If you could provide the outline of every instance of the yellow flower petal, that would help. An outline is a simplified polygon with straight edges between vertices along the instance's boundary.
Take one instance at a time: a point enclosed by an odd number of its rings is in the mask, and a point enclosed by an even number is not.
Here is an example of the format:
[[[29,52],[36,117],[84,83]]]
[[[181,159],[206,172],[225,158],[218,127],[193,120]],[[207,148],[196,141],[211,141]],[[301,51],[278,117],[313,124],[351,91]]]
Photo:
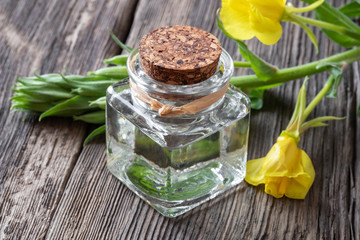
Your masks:
[[[265,184],[265,192],[277,198],[283,197],[284,195],[290,198],[300,199],[304,199],[314,180],[315,172],[311,160],[305,152],[297,147],[297,143],[292,137],[285,135],[281,135],[265,157],[258,159],[247,161],[247,171],[245,179],[248,183],[256,186],[260,184]]]
[[[252,5],[252,9],[253,9],[260,12],[264,17],[271,19],[274,21],[279,21],[281,18],[285,7],[286,1],[287,0],[274,0],[270,1],[258,0],[249,0],[248,2]]]
[[[301,164],[304,168],[304,172],[295,178],[292,179],[291,184],[288,188],[286,193],[285,194],[287,197],[297,199],[304,199],[308,191],[312,185],[315,177],[315,171],[312,163],[311,160],[306,153],[302,150],[300,150],[301,152]]]
[[[267,178],[265,184],[265,192],[270,195],[274,196],[275,198],[279,198],[283,197],[283,196],[286,191],[287,183],[288,179],[283,177],[280,177],[276,178]]]
[[[231,34],[234,38],[242,40],[247,40],[252,38],[255,36],[254,32],[249,23],[249,11],[248,13],[249,5],[247,1],[245,1],[227,0],[228,1],[222,0],[222,7],[220,11],[220,17],[225,29]]]
[[[261,173],[261,171],[265,158],[261,158],[259,159],[251,160],[247,162],[246,173],[245,180],[250,184],[256,186],[262,183],[264,183],[264,174]]]
[[[271,20],[266,18],[262,18],[262,20],[257,22],[255,24],[251,22],[252,27],[255,32],[255,36],[259,39],[258,40],[264,44],[269,45],[276,44],[274,43],[278,42],[282,35],[282,28],[279,22],[275,22]]]
[[[225,29],[229,33],[236,39],[245,40],[251,39],[252,37],[256,36],[262,43],[270,45],[276,43],[280,38],[282,34],[282,28],[280,24],[280,20],[284,11],[286,0],[275,0],[271,1],[255,0],[222,0],[222,8],[220,12],[220,16]]]
[[[297,177],[298,173],[304,171],[299,161],[299,157],[300,151],[297,147],[296,141],[292,137],[286,136],[280,136],[267,155],[265,160],[263,166],[262,172],[267,174],[267,176],[274,176],[272,177],[280,176]]]

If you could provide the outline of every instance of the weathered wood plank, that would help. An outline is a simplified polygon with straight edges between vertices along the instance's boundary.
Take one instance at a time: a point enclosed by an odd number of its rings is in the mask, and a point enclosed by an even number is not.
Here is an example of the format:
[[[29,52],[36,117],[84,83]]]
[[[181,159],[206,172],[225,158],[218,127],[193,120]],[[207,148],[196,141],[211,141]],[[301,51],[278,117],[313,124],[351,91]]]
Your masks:
[[[348,120],[330,123],[328,128],[310,130],[304,135],[300,144],[313,160],[317,174],[315,182],[306,199],[302,201],[287,199],[275,199],[265,194],[261,187],[255,189],[244,182],[224,199],[216,199],[197,208],[189,213],[175,219],[164,218],[111,176],[105,167],[104,147],[100,141],[87,146],[77,162],[55,216],[48,235],[49,239],[60,239],[70,237],[81,239],[97,239],[101,238],[112,239],[256,239],[260,238],[279,239],[348,239],[359,234],[359,209],[358,205],[359,191],[349,190],[351,180],[359,190],[359,179],[356,175],[359,169],[355,153],[355,136],[354,105],[353,101],[356,85],[359,80],[359,75],[353,73],[359,70],[357,63],[347,69],[337,100],[325,99],[311,116],[329,115],[348,116]],[[214,14],[220,3],[213,1],[182,1],[177,4],[161,1],[140,1],[137,10],[127,44],[135,47],[140,38],[149,31],[160,26],[175,24],[190,24],[212,32],[219,36],[224,46],[234,57],[238,58],[236,46],[216,29]],[[286,126],[291,115],[301,83],[300,80],[266,92],[264,109],[260,112],[254,111],[252,115],[249,154],[251,159],[265,155],[280,133]],[[320,53],[316,55],[313,47],[303,31],[293,25],[285,24],[283,37],[277,45],[269,47],[261,45],[255,40],[249,42],[249,47],[272,63],[281,67],[297,65],[342,51],[342,49],[331,43],[317,29],[315,34],[319,37]],[[308,88],[308,96],[313,98],[327,78],[327,74],[321,74],[311,79]],[[248,71],[244,70],[238,72],[243,73]]]
[[[350,171],[350,184],[351,196],[350,209],[349,216],[353,225],[353,233],[354,239],[360,240],[360,201],[359,203],[360,197],[360,175],[359,177],[360,169],[360,116],[354,116],[355,128],[355,134],[353,147],[355,152],[354,157],[352,163],[352,171]],[[358,81],[354,81],[354,91],[353,102],[355,102],[356,108],[360,106],[360,81],[359,83],[360,75],[360,63],[355,63],[357,64],[353,64],[354,70],[353,68],[354,73],[352,77]]]
[[[11,89],[15,81],[16,74],[31,75],[35,69],[39,73],[57,72],[65,65],[70,72],[81,73],[94,68],[98,68],[103,58],[113,54],[117,48],[112,44],[106,29],[107,25],[113,29],[121,38],[125,39],[132,20],[132,15],[136,2],[132,1],[67,1],[66,3],[59,1],[24,1],[1,1],[0,12],[0,77],[1,81],[0,96],[0,207],[0,239],[40,239],[45,237],[53,215],[75,163],[82,148],[82,142],[88,131],[87,125],[79,122],[74,122],[70,119],[54,118],[46,119],[38,124],[36,116],[18,113],[10,114],[10,105]]]

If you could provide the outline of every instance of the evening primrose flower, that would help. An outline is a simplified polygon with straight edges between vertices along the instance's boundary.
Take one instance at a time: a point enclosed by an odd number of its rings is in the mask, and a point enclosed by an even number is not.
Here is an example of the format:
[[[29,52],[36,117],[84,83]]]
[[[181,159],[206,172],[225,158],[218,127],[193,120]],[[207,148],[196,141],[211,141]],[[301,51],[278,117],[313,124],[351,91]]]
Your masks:
[[[245,180],[249,183],[256,186],[260,184],[265,184],[265,192],[277,198],[283,197],[284,195],[289,198],[300,199],[304,199],[314,180],[315,176],[315,172],[311,160],[305,152],[297,147],[296,139],[284,133],[278,137],[277,141],[273,146],[267,155],[263,158],[248,161],[247,166],[247,173]]]
[[[256,36],[262,43],[269,45],[276,43],[280,38],[282,34],[282,28],[280,24],[280,20],[283,14],[286,0],[274,0],[270,1],[258,0],[222,0],[222,7],[220,11],[220,17],[226,31],[235,38],[241,40],[247,40]]]
[[[315,119],[305,122],[306,119],[312,110],[331,88],[335,81],[332,75],[323,88],[305,109],[306,101],[306,93],[305,88],[307,79],[300,90],[294,113],[286,130],[281,133],[276,142],[265,157],[248,161],[245,179],[248,183],[256,186],[260,184],[265,184],[265,192],[277,198],[285,196],[290,198],[299,199],[304,199],[314,180],[315,176],[315,171],[310,158],[305,152],[297,147],[301,134],[307,129],[312,127],[327,126],[322,121],[343,119],[329,116],[315,118]]]
[[[281,37],[282,33],[282,28],[280,24],[281,21],[291,21],[303,27],[313,42],[315,37],[314,35],[299,18],[293,18],[296,14],[312,10],[322,4],[325,0],[320,0],[304,8],[295,8],[290,5],[286,7],[286,0],[274,0],[270,1],[260,0],[222,0],[222,7],[220,11],[220,18],[225,30],[232,38],[240,40],[248,40],[254,37],[256,37],[263,43],[267,45],[275,44]]]

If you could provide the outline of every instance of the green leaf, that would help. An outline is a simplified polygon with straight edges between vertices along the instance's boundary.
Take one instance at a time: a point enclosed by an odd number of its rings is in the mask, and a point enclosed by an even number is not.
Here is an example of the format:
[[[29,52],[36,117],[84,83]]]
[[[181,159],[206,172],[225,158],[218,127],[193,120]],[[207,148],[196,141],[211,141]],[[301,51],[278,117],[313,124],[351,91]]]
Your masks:
[[[70,86],[75,86],[70,84],[74,82],[80,82],[85,83],[93,81],[99,81],[108,80],[110,79],[103,76],[99,76],[93,75],[89,76],[77,75],[64,75],[60,73],[59,75],[66,83],[72,85]]]
[[[357,111],[357,116],[360,116],[360,106],[359,104]]]
[[[88,135],[84,141],[83,146],[85,146],[89,141],[90,140],[94,137],[101,134],[105,133],[106,129],[106,125],[103,125],[99,127],[94,130]]]
[[[353,1],[346,4],[340,8],[339,9],[343,14],[350,18],[353,18],[360,17],[360,1],[356,0]]]
[[[36,77],[35,78],[33,77],[26,77],[24,78],[16,78],[17,82],[23,84],[20,86],[43,86],[47,84],[46,82],[41,79],[40,79]]]
[[[306,106],[306,84],[309,78],[307,77],[306,77],[300,90],[299,96],[298,101],[299,99],[299,109],[297,117],[298,118],[297,125],[297,130],[298,132],[301,126],[301,122],[302,123],[304,119],[305,121],[304,117],[303,117]]]
[[[130,53],[130,51],[131,53],[133,49],[130,47],[121,42],[109,28],[108,29],[108,30],[111,36],[116,43],[123,49]]]
[[[79,95],[60,103],[53,107],[49,109],[40,115],[39,120],[40,122],[44,117],[53,116],[62,116],[66,117],[68,116],[79,115],[89,110],[97,108],[94,106],[89,106],[89,101],[92,101],[96,99]]]
[[[251,89],[249,93],[248,94],[249,99],[250,97],[251,103],[251,108],[253,109],[260,110],[263,106],[263,101],[264,89]]]
[[[111,85],[119,81],[120,80],[116,79],[112,80],[112,79],[108,80],[107,77],[97,76],[90,76],[78,78],[71,76],[65,76],[61,75],[64,80],[72,87],[72,93],[74,93],[80,95],[94,97],[101,97],[105,95],[106,93],[106,89]]]
[[[105,91],[101,92],[98,92],[96,88],[91,89],[87,88],[76,88],[72,90],[72,94],[73,93],[76,95],[80,95],[88,97],[99,97],[104,95]]]
[[[300,90],[298,95],[297,100],[293,114],[286,129],[286,131],[295,133],[298,136],[300,125],[305,119],[302,119],[305,117],[303,117],[306,105],[306,84],[309,78],[307,77],[305,77],[305,79]]]
[[[117,79],[120,80],[124,78],[128,77],[127,68],[123,66],[112,66],[110,67],[102,68],[97,70],[94,72],[88,72],[88,75],[92,75],[103,76],[109,78]]]
[[[89,106],[96,106],[102,109],[105,109],[106,105],[106,96],[102,96],[104,97],[101,97],[93,101],[90,101]]]
[[[39,103],[49,103],[49,101],[42,99],[37,98],[27,94],[23,92],[16,92],[15,90],[15,94],[10,98],[12,100],[24,102]]]
[[[324,2],[324,3],[315,9],[315,17],[319,20],[331,23],[341,27],[343,27],[353,32],[360,33],[360,27],[355,23],[348,17],[339,10],[330,5],[328,2]],[[322,29],[325,34],[332,40],[344,47],[351,47],[360,45],[360,41],[356,40],[353,38],[337,32],[325,29]],[[307,3],[312,3],[317,0],[301,0]]]
[[[251,66],[255,73],[258,78],[265,81],[271,79],[275,74],[277,70],[277,68],[273,66],[266,62],[250,51],[245,43],[239,40],[235,40],[238,44],[240,52],[245,59],[250,62]]]
[[[117,80],[106,80],[108,81],[94,82],[89,82],[88,84],[80,83],[77,84],[77,88],[73,89],[73,92],[77,93],[81,95],[88,96],[101,97],[106,95],[106,89],[111,85],[119,81]]]
[[[99,110],[101,111],[97,111],[81,115],[77,116],[73,116],[73,119],[76,120],[80,120],[88,123],[99,124],[104,124],[105,122],[105,111],[103,110]]]
[[[100,84],[105,81],[115,81],[105,76],[99,76],[95,75],[87,76],[67,75],[65,75],[59,74],[63,80],[67,83],[67,85],[73,88],[81,87],[87,85],[93,85]]]
[[[37,78],[42,80],[50,85],[55,85],[62,88],[69,90],[70,88],[70,87],[64,80],[60,75],[61,74],[49,74],[39,75],[35,74],[35,75]]]
[[[37,112],[42,112],[46,111],[52,107],[53,107],[53,105],[49,103],[39,103],[29,102],[23,101],[25,102],[19,101],[13,101],[11,108],[12,109],[13,109],[16,111],[20,111],[25,110]]]
[[[127,61],[128,57],[128,55],[119,55],[108,59],[104,59],[103,62],[106,64],[112,64],[126,66]]]
[[[300,131],[301,133],[310,128],[315,127],[327,126],[327,124],[323,123],[324,121],[337,120],[342,120],[346,118],[347,117],[340,117],[326,116],[322,116],[324,117],[319,117],[308,121],[303,123],[301,126]]]
[[[46,101],[52,101],[56,100],[67,99],[73,97],[74,95],[70,92],[61,88],[57,87],[49,86],[43,87],[33,86],[26,86],[17,88],[17,91],[26,93],[26,94],[38,99],[40,99]]]
[[[316,53],[318,53],[319,49],[318,50],[318,45],[316,37],[312,31],[301,21],[299,21],[296,17],[296,15],[292,17],[293,21],[293,22],[297,24],[304,29],[311,41],[315,47],[316,49]]]
[[[334,83],[329,91],[327,95],[327,97],[332,98],[336,98],[337,96],[337,89],[341,83],[343,74],[342,67],[341,63],[334,63],[329,62],[325,63],[321,63],[316,66],[316,69],[325,68],[327,68],[334,78]]]
[[[266,62],[250,51],[245,43],[231,36],[225,29],[220,19],[219,15],[219,11],[218,11],[216,16],[218,28],[223,31],[224,34],[230,38],[234,39],[238,44],[240,52],[245,59],[251,64],[251,67],[254,71],[256,75],[260,80],[264,80],[265,81],[271,79],[275,74],[277,70],[278,69],[274,66],[273,66]]]

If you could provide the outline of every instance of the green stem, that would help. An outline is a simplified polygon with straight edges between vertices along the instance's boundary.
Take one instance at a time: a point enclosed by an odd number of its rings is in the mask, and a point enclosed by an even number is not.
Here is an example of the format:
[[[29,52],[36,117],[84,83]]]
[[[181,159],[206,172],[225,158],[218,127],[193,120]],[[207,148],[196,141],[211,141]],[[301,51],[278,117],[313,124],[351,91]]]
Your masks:
[[[273,77],[269,80],[265,81],[260,79],[255,75],[236,76],[231,79],[230,83],[237,87],[245,89],[250,88],[263,87],[277,84],[282,83],[304,77],[310,75],[326,71],[328,67],[315,68],[321,63],[327,63],[325,62],[337,63],[342,62],[347,65],[360,59],[360,46],[355,48],[339,54],[316,61],[302,65],[294,67],[283,69],[277,70]]]
[[[335,79],[332,74],[322,89],[310,103],[305,109],[302,116],[302,121],[300,122],[304,122],[308,116],[311,112],[316,106],[324,96],[325,96],[332,86],[335,80]]]
[[[291,17],[301,22],[315,26],[335,31],[349,36],[355,39],[360,41],[360,34],[357,32],[352,31],[348,29],[341,27],[337,25],[322,21],[314,19],[301,16],[293,14],[291,14]]]
[[[237,68],[249,68],[251,67],[251,63],[248,62],[234,61],[234,67]]]
[[[285,11],[288,13],[302,13],[314,10],[316,8],[322,4],[323,4],[324,1],[323,0],[319,0],[305,7],[299,8],[294,8],[290,2],[290,6],[285,6]]]

